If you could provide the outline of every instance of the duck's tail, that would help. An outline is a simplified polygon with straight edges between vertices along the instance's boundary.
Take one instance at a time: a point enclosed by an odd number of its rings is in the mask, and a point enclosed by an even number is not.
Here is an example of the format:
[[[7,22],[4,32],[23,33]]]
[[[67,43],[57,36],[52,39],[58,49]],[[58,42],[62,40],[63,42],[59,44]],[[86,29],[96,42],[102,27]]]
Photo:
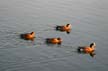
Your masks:
[[[20,34],[20,38],[23,38],[24,40],[24,34]]]
[[[29,40],[25,38],[25,34],[20,34],[20,38],[25,40]]]
[[[48,38],[47,37],[45,42],[47,43],[50,43],[50,39]]]
[[[82,47],[78,47],[77,49],[78,53],[82,53],[84,48]]]
[[[56,26],[56,30],[60,30],[61,28],[61,26]]]

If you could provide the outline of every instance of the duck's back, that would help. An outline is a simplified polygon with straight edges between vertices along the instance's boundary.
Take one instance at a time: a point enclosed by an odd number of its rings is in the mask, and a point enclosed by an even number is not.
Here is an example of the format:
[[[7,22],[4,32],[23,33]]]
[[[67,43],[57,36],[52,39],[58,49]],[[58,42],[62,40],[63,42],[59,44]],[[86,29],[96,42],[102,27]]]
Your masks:
[[[93,49],[89,47],[85,47],[84,50],[85,53],[90,53],[94,50]]]
[[[52,38],[51,41],[53,44],[57,44],[59,42],[56,38]]]

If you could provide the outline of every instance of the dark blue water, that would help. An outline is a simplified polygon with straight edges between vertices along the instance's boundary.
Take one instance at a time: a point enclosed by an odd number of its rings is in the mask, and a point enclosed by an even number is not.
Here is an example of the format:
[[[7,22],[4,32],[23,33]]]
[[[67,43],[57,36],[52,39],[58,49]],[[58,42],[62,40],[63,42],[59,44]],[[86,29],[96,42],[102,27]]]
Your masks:
[[[0,71],[80,71],[104,71],[108,70],[108,46],[108,16],[108,1],[106,0],[0,0]],[[79,46],[88,45],[92,42],[95,42],[97,46],[96,47],[96,54],[94,58],[93,58],[86,54],[79,54],[75,51],[78,47]],[[32,31],[36,32],[36,35],[35,44],[32,44],[31,41],[26,41],[22,39],[18,38],[20,34],[26,32],[30,32]],[[60,37],[64,40],[61,46],[54,45],[54,46],[50,45],[50,46],[45,44],[44,42],[45,40],[44,39],[50,37]],[[55,31],[54,28],[57,25],[63,25],[68,23],[72,24],[72,30],[70,34],[67,34],[64,32]]]

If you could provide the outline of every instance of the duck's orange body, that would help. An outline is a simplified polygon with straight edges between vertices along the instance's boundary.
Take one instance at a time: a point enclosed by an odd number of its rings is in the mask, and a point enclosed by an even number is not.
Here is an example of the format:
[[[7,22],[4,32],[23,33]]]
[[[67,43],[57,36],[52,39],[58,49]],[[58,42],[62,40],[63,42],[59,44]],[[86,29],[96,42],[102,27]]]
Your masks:
[[[90,47],[84,47],[83,51],[86,53],[90,53],[94,51],[95,50],[93,46],[92,48]]]
[[[47,41],[47,43],[57,44],[61,44],[62,40],[61,38],[48,38]]]
[[[20,36],[24,39],[28,40],[32,40],[33,41],[35,37],[35,32],[32,32],[30,33],[23,34]]]

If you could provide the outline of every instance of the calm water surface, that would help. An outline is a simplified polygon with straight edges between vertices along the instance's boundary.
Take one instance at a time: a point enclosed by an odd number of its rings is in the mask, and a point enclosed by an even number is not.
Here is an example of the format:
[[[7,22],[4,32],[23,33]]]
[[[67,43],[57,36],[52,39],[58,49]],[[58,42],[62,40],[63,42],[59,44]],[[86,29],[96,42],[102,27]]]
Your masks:
[[[107,71],[108,69],[108,1],[106,0],[0,0],[0,71],[80,71]],[[96,48],[96,56],[93,58],[86,54],[78,54],[75,49],[79,46],[88,45],[92,42],[96,42],[97,47]],[[19,34],[22,33],[26,32],[30,32],[32,31],[36,32],[36,35],[35,44],[33,44],[29,41],[26,41],[19,38]],[[46,37],[60,37],[64,40],[61,46],[53,45],[55,46],[50,46],[45,44],[44,42]],[[54,28],[57,25],[62,25],[66,24],[69,23],[73,25],[72,31],[69,35],[64,32],[55,31]]]

